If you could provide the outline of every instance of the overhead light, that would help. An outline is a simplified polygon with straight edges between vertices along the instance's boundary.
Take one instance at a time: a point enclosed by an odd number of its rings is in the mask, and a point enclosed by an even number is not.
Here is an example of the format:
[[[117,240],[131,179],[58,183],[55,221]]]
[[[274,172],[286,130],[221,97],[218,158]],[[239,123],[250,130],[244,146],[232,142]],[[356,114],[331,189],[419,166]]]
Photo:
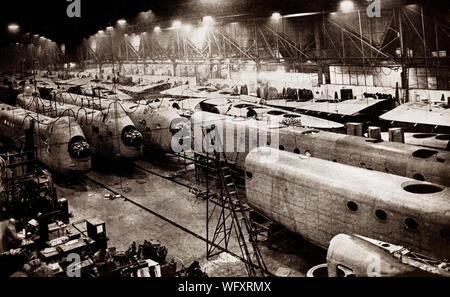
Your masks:
[[[352,1],[348,0],[345,0],[340,3],[340,10],[345,13],[348,13],[354,10],[354,3]]]
[[[154,32],[161,32],[161,28],[158,26],[157,25],[154,29]]]
[[[38,34],[34,34],[33,37],[38,38],[40,36]]]
[[[123,35],[126,37],[129,35],[126,33]]]
[[[104,31],[103,30],[99,30],[98,33],[99,34],[104,34]]]
[[[206,16],[204,17],[203,18],[203,23],[204,25],[209,26],[213,24],[214,23],[214,19],[210,16]]]
[[[113,30],[113,27],[111,26],[109,26],[106,28],[108,31]]]
[[[120,26],[126,25],[127,22],[125,21],[127,20],[121,19],[117,21],[118,25],[122,25]]]
[[[276,12],[274,12],[271,17],[273,20],[277,21],[281,19],[282,17],[280,13]]]
[[[14,24],[9,24],[8,26],[8,30],[11,32],[15,32],[19,31],[20,27],[18,24],[12,23]]]
[[[180,29],[182,25],[183,24],[179,21],[177,20],[172,23],[172,28],[175,29]]]

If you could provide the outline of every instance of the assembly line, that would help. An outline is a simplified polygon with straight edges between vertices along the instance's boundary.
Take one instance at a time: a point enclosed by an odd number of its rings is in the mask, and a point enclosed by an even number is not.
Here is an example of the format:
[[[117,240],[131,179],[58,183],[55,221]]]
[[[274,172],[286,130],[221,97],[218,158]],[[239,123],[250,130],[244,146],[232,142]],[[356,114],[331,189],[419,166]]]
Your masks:
[[[0,277],[118,278],[141,277],[231,277],[267,278],[284,277],[450,277],[450,75],[448,9],[426,1],[364,1],[350,0],[285,3],[273,1],[173,1],[169,4],[112,1],[107,8],[90,1],[90,8],[77,11],[81,1],[71,1],[65,15],[50,14],[33,4],[36,17],[14,11],[2,18],[8,23],[0,33]],[[188,281],[177,290],[185,292]]]

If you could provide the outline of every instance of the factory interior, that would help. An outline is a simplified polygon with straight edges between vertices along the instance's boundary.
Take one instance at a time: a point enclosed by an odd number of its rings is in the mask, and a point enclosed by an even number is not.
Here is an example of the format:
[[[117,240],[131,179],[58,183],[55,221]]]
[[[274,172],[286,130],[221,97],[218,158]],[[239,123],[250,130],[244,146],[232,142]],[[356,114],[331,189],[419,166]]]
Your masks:
[[[248,0],[86,1],[17,1],[0,13],[0,237],[0,277],[99,278],[249,278],[450,277],[450,14],[450,3],[443,1],[366,0],[300,1]]]

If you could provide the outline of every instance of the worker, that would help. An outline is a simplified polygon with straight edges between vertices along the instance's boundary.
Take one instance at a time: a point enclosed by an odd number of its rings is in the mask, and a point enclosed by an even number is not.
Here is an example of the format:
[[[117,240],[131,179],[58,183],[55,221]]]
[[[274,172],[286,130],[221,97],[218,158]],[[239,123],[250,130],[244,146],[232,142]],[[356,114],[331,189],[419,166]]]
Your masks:
[[[11,219],[8,221],[8,225],[7,225],[3,234],[2,240],[6,248],[6,250],[13,250],[18,248],[21,247],[23,240],[17,235],[16,228],[16,223],[15,219]]]
[[[242,87],[241,85],[241,94],[244,95],[248,95],[248,87],[247,85],[243,85]]]
[[[95,253],[93,257],[95,265],[97,269],[100,274],[103,274],[114,269],[115,267],[114,261],[112,257],[108,251],[103,248],[101,249]]]

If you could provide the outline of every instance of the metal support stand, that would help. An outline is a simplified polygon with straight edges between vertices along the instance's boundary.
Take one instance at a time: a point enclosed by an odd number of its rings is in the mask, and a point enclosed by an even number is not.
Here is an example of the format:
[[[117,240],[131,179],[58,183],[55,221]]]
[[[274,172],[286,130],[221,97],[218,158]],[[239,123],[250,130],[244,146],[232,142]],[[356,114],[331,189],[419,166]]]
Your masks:
[[[237,245],[239,248],[241,257],[244,261],[249,277],[264,276],[269,274],[259,249],[257,240],[249,213],[251,209],[241,201],[232,171],[227,161],[225,153],[220,153],[215,149],[211,152],[207,152],[203,154],[196,154],[196,167],[203,168],[206,180],[206,194],[207,214],[206,218],[207,236],[207,260],[225,251],[229,251]],[[217,178],[217,183],[218,193],[211,193],[210,177]],[[214,131],[215,126],[213,125],[207,128],[203,127],[203,136]],[[211,143],[214,148],[216,143],[220,145],[220,139],[212,137]],[[199,176],[199,171],[197,171],[197,179]]]

